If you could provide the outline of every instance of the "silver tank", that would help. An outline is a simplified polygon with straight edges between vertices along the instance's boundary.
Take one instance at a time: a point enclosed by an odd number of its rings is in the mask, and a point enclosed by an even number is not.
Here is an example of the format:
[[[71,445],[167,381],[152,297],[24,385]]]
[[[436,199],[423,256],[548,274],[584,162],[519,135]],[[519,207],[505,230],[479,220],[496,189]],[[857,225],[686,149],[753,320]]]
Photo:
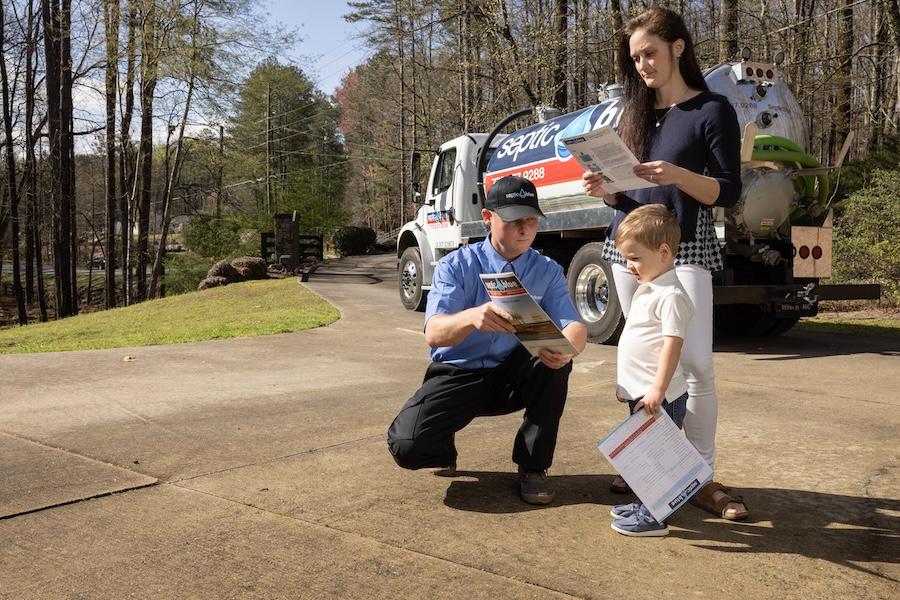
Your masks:
[[[773,65],[747,62],[720,65],[707,71],[705,78],[710,90],[726,97],[735,109],[742,131],[748,123],[755,123],[758,128],[757,135],[772,135],[788,139],[808,152],[807,129],[802,110],[795,97]],[[800,201],[793,180],[779,163],[752,163],[743,165],[742,179],[744,184],[741,198],[735,207],[726,211],[725,217],[730,227],[726,230],[728,238],[737,237],[759,238],[772,235],[788,223],[792,208]]]
[[[808,135],[804,116],[799,103],[774,66],[757,63],[741,62],[743,63],[723,64],[708,70],[705,75],[705,80],[712,91],[727,97],[736,111],[742,130],[747,123],[756,122],[759,128],[758,134],[774,135],[790,139],[808,152]],[[753,69],[754,73],[752,79],[746,75],[746,69]],[[763,77],[755,76],[758,69],[762,71]],[[746,79],[737,79],[738,70]],[[773,78],[766,77],[767,72],[772,72]]]

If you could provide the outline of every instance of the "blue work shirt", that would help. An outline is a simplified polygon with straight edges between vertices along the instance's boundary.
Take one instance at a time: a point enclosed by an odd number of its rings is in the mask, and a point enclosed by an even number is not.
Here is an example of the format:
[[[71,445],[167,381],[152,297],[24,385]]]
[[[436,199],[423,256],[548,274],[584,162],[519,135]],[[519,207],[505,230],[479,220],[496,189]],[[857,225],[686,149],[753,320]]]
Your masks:
[[[436,268],[427,301],[425,325],[434,314],[453,314],[489,302],[489,296],[479,277],[483,273],[498,273],[514,271],[525,287],[560,329],[580,319],[569,296],[567,284],[562,268],[558,263],[530,248],[514,260],[509,261],[500,255],[492,245],[489,237],[483,241],[457,249],[440,260]],[[487,333],[475,330],[455,346],[432,348],[430,354],[432,360],[470,369],[497,367],[520,343],[512,333]]]

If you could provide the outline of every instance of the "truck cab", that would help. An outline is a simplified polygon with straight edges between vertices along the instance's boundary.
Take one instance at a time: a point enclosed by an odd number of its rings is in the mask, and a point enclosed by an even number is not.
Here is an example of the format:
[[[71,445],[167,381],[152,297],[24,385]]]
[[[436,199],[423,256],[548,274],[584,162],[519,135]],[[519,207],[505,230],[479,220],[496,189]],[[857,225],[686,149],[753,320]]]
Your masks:
[[[461,224],[481,221],[481,203],[478,190],[477,163],[479,150],[488,136],[484,134],[466,134],[453,139],[441,145],[432,163],[422,202],[414,220],[404,225],[398,236],[398,251],[401,301],[407,309],[423,311],[435,266],[440,258],[462,245]],[[497,136],[495,143],[501,142],[505,136]]]

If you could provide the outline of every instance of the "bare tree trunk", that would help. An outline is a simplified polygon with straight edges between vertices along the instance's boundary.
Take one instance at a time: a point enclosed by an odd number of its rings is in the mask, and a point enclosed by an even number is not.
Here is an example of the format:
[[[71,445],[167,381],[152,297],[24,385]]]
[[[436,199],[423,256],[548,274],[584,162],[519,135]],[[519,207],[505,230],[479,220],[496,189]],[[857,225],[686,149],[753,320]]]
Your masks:
[[[20,325],[26,325],[28,321],[21,275],[19,204],[19,198],[18,194],[12,121],[12,109],[8,73],[6,60],[0,60],[0,84],[2,88],[3,111],[6,154],[6,169],[7,189],[10,207],[13,284],[13,290],[16,301],[18,321]],[[5,58],[6,35],[5,20],[6,16],[3,4],[0,1],[0,48],[3,48]]]
[[[191,25],[191,54],[189,58],[189,64],[190,74],[184,108],[179,127],[173,166],[167,178],[163,195],[163,210],[161,231],[153,266],[149,292],[149,298],[157,298],[157,291],[160,278],[163,272],[163,264],[165,257],[167,236],[170,223],[170,209],[173,191],[177,185],[180,178],[180,172],[184,159],[183,149],[185,128],[191,110],[195,84],[195,66],[198,60],[197,48],[200,21],[199,4],[195,1],[194,6],[193,21]]]
[[[868,86],[867,101],[867,128],[866,151],[870,153],[876,150],[880,146],[884,131],[884,109],[882,105],[885,93],[885,83],[888,75],[887,66],[890,53],[885,51],[888,45],[888,26],[883,14],[886,2],[873,3],[870,15],[870,33],[876,44],[873,49],[872,67],[873,71],[873,82]]]
[[[530,105],[535,106],[539,104],[539,100],[527,78],[519,54],[519,47],[512,34],[509,23],[509,18],[506,0],[500,0],[502,22],[498,24],[498,33],[509,45],[513,56],[512,67],[518,74],[521,82],[522,88],[528,99]]]
[[[568,0],[555,0],[555,10],[554,14],[555,28],[555,54],[552,72],[553,106],[562,110],[566,110],[568,105],[567,51],[568,47]]]
[[[116,306],[116,294],[115,271],[117,266],[115,240],[116,213],[117,209],[116,180],[116,105],[118,70],[118,44],[120,13],[119,0],[104,0],[104,20],[106,32],[106,70],[105,77],[106,91],[106,219],[105,268],[105,306],[108,309]]]
[[[850,131],[850,113],[852,105],[852,57],[854,53],[853,10],[849,0],[840,0],[840,10],[837,15],[837,44],[839,52],[836,80],[835,97],[831,134],[829,138],[828,156],[833,160]]]
[[[26,12],[25,39],[25,80],[24,84],[25,102],[25,163],[23,181],[23,191],[25,199],[25,228],[26,246],[25,269],[25,300],[28,305],[33,305],[35,301],[35,290],[34,271],[35,253],[40,251],[36,244],[35,236],[36,216],[35,174],[33,125],[34,105],[34,61],[33,57],[36,50],[36,44],[34,27],[33,0],[28,0]]]
[[[47,322],[49,319],[48,311],[47,294],[44,277],[43,256],[43,245],[41,233],[41,229],[44,221],[43,216],[43,208],[41,204],[36,203],[34,216],[35,224],[35,245],[36,249],[35,258],[35,264],[37,275],[38,301],[40,313],[40,318],[41,322]],[[36,168],[33,175],[36,186],[40,180],[38,176],[38,171]],[[37,197],[43,197],[38,192]]]
[[[134,200],[133,189],[137,167],[136,158],[130,150],[131,143],[130,132],[134,106],[134,92],[138,20],[137,7],[140,0],[129,0],[128,17],[128,37],[126,49],[127,58],[124,90],[124,106],[120,125],[119,188],[119,220],[121,228],[122,286],[122,304],[127,305],[131,303],[133,289],[131,245],[133,232],[132,207]]]
[[[403,37],[404,31],[402,15],[402,5],[400,0],[395,0],[394,8],[395,12],[395,32],[398,52],[400,87],[399,110],[400,114],[399,135],[400,156],[405,158],[407,153],[406,142],[406,108],[405,53],[404,49],[405,43]],[[399,183],[400,187],[399,200],[399,223],[403,224],[406,206],[406,160],[400,162],[399,169]],[[391,223],[388,229],[393,229],[395,224]]]
[[[25,193],[28,210],[28,236],[33,253],[28,266],[34,263],[37,291],[37,299],[41,322],[48,322],[47,298],[43,268],[43,246],[42,237],[43,217],[43,195],[38,193],[39,178],[40,174],[35,154],[37,139],[34,122],[36,87],[35,81],[38,46],[38,36],[39,24],[35,18],[33,0],[28,0],[27,18],[25,91]]]
[[[621,0],[609,0],[608,5],[609,12],[611,13],[612,24],[614,32],[619,33],[624,29],[624,24]],[[618,36],[614,36],[613,45],[614,49],[613,54],[613,67],[616,81],[621,81],[621,73],[619,73],[619,53],[617,41]]]
[[[721,0],[721,29],[720,40],[719,61],[724,63],[736,59],[738,52],[738,0]]]
[[[60,122],[61,166],[60,171],[61,197],[61,212],[65,222],[68,245],[67,266],[71,291],[71,315],[78,313],[78,291],[76,273],[78,243],[76,221],[75,180],[74,135],[72,85],[73,87],[71,48],[71,0],[61,0],[60,11],[60,44],[61,56],[60,67]]]
[[[138,209],[137,284],[136,298],[141,301],[147,299],[147,269],[149,265],[149,236],[152,187],[152,150],[153,106],[157,75],[156,7],[155,0],[150,0],[145,4],[142,17],[141,94],[141,123],[140,156],[139,161],[141,169],[140,178],[141,183]]]
[[[42,0],[42,19],[44,27],[44,37],[46,72],[45,78],[47,94],[48,129],[50,160],[50,184],[53,213],[53,251],[56,293],[56,318],[72,316],[76,313],[75,299],[72,292],[75,284],[72,275],[72,262],[71,192],[69,179],[71,154],[69,147],[71,135],[64,136],[64,131],[70,132],[71,112],[66,113],[63,109],[63,77],[64,61],[63,40],[69,33],[68,24],[59,0]],[[69,91],[69,107],[71,107],[71,86]]]
[[[898,108],[900,108],[900,0],[886,0],[885,7],[888,21],[890,25],[890,29],[893,52],[893,73],[894,81],[893,102],[886,102],[885,127],[885,133],[892,131],[895,135],[900,129],[898,126]]]

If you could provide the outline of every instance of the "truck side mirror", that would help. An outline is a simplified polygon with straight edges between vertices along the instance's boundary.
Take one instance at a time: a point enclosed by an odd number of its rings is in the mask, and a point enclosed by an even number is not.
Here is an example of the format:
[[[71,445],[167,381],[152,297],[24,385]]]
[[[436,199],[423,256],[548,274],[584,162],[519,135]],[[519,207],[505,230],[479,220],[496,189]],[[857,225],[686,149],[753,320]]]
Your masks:
[[[421,156],[419,152],[415,150],[411,152],[410,159],[410,176],[411,198],[414,203],[421,203],[421,195],[419,182],[420,174],[420,168]]]

